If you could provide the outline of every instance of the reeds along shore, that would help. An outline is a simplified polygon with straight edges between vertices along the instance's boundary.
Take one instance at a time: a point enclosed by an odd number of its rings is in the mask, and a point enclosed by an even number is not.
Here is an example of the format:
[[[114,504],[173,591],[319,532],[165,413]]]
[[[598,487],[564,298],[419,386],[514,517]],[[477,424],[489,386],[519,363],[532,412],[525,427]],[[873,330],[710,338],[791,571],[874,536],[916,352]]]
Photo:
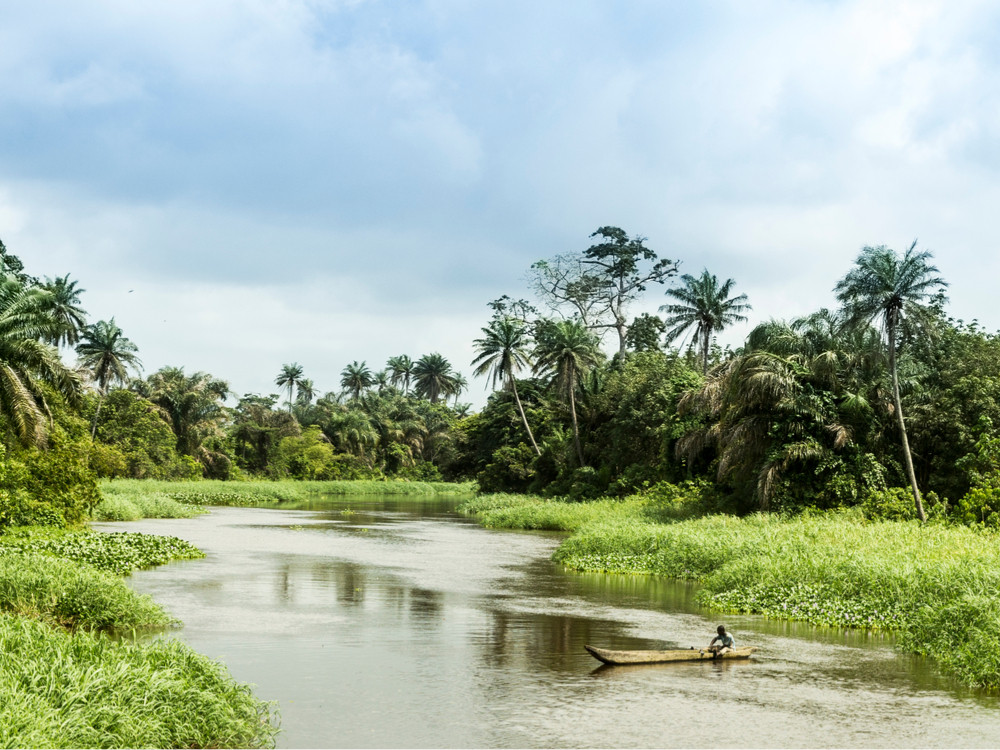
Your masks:
[[[750,613],[825,625],[897,632],[899,648],[936,658],[943,668],[966,684],[992,690],[1000,689],[1000,642],[995,636],[1000,623],[1000,536],[989,530],[913,522],[869,521],[856,511],[788,517],[758,514],[742,518],[720,515],[673,521],[677,510],[639,496],[595,503],[577,503],[514,495],[480,496],[462,506],[491,528],[549,528],[573,532],[555,552],[554,559],[572,569],[667,576],[701,582],[700,600],[720,611]]]
[[[235,681],[224,667],[175,640],[136,641],[134,634],[159,629],[173,621],[150,597],[138,594],[126,585],[122,575],[172,559],[200,557],[203,553],[180,539],[131,533],[100,534],[88,531],[20,527],[0,535],[0,747],[255,747],[272,745],[278,726],[272,705],[256,700],[250,688]]]

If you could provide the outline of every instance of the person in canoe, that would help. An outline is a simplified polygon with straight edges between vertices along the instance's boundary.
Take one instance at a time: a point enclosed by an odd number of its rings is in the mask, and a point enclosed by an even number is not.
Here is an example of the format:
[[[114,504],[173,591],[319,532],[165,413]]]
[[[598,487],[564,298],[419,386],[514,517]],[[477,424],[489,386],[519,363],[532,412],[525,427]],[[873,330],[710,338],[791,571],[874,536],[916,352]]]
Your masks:
[[[712,640],[707,649],[717,655],[731,651],[735,649],[735,642],[733,637],[726,630],[724,625],[719,625],[717,629],[717,634]]]

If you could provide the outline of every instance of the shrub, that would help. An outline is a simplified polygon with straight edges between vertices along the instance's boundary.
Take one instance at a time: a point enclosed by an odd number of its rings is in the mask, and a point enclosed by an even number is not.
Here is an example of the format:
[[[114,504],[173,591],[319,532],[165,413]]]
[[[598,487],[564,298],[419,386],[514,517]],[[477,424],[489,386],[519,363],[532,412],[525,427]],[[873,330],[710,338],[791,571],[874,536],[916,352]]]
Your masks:
[[[898,521],[915,519],[915,506],[912,491],[907,488],[894,487],[883,490],[870,490],[865,493],[861,506],[865,517],[874,520],[881,520]]]
[[[0,528],[25,525],[81,525],[100,498],[94,473],[89,469],[86,443],[67,441],[63,441],[44,451],[32,448],[22,450],[8,457],[0,444]]]

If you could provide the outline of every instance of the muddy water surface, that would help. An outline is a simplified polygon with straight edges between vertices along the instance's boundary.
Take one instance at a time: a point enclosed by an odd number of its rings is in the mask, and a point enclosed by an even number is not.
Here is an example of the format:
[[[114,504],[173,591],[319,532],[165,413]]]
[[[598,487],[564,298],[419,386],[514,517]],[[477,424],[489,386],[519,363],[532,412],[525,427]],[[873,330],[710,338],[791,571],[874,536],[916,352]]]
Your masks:
[[[486,530],[454,512],[454,500],[337,499],[314,502],[298,510],[217,508],[197,519],[96,524],[97,528],[176,535],[204,549],[208,559],[173,563],[131,576],[133,588],[151,595],[185,624],[169,634],[226,663],[237,679],[255,684],[259,697],[278,702],[282,719],[281,747],[1000,747],[1000,705],[997,698],[962,689],[937,673],[932,663],[896,653],[888,639],[746,617],[724,619],[741,644],[759,646],[759,658],[741,662],[603,668],[582,649],[585,643],[620,649],[685,647],[707,643],[720,617],[696,607],[689,586],[644,577],[589,575],[566,572],[548,560],[559,536]]]

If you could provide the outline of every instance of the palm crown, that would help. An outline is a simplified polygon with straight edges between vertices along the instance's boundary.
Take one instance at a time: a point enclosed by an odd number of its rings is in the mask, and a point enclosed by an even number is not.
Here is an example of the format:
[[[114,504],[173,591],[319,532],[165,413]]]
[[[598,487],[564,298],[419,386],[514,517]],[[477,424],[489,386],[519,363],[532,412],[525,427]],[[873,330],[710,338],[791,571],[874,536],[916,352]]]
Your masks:
[[[660,306],[660,312],[666,312],[667,342],[674,341],[690,328],[695,328],[695,336],[702,354],[702,365],[703,373],[707,372],[709,351],[713,334],[735,323],[748,320],[743,313],[751,309],[745,294],[729,297],[735,282],[732,278],[720,285],[717,277],[705,270],[698,278],[685,273],[681,278],[681,285],[666,290],[665,294],[680,302]]]

